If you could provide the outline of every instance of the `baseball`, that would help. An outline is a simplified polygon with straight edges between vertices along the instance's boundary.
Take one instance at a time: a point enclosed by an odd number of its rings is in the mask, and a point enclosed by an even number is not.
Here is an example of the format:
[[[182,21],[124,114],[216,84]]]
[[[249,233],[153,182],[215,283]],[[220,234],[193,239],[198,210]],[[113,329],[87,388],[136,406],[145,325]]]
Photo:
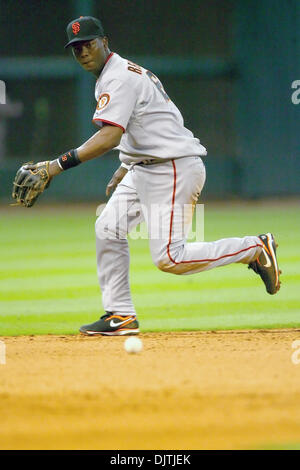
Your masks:
[[[135,337],[130,337],[125,340],[124,345],[126,352],[131,353],[138,353],[142,351],[143,345],[142,341],[139,338]]]

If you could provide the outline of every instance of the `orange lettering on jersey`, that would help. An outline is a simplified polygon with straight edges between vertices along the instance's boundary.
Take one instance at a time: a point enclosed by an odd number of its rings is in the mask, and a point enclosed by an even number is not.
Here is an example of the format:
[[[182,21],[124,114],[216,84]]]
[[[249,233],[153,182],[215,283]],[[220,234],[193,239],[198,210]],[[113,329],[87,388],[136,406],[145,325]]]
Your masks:
[[[142,70],[140,66],[130,61],[127,61],[129,66],[128,65],[128,70],[132,71],[139,74],[142,74]]]
[[[140,69],[134,68],[136,67],[129,66],[128,69],[130,71],[132,71],[139,74],[142,74],[142,70]]]
[[[110,99],[110,95],[107,93],[103,93],[105,94],[101,94],[98,100],[97,106],[96,108],[97,110],[101,110],[109,103]]]
[[[63,161],[66,161],[67,159],[67,155],[64,155],[62,158]]]

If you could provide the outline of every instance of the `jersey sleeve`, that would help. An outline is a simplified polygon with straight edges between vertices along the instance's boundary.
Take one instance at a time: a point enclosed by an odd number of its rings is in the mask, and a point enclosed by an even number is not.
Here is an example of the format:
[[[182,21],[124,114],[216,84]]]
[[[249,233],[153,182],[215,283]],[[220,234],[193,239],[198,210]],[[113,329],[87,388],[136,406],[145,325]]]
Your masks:
[[[95,112],[93,118],[93,123],[100,127],[105,123],[111,124],[120,127],[125,132],[128,123],[134,109],[137,98],[134,89],[130,87],[125,83],[118,80],[113,80],[103,88],[98,100]]]

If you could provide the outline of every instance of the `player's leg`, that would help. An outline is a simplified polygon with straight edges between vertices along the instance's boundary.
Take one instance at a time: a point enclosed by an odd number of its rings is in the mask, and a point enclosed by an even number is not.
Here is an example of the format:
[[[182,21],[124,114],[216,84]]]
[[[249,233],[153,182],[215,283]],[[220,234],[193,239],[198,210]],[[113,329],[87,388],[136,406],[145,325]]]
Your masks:
[[[135,309],[131,297],[129,282],[129,251],[127,235],[131,230],[143,220],[140,204],[131,177],[131,172],[128,172],[111,197],[95,224],[96,238],[97,269],[99,282],[102,293],[102,301],[104,309],[107,314],[94,324],[81,326],[80,331],[86,334],[100,334],[111,335],[136,334],[138,330]]]
[[[212,242],[202,242],[186,243],[187,231],[191,223],[191,215],[186,217],[186,211],[182,208],[194,205],[203,187],[205,180],[205,168],[200,158],[192,157],[169,161],[163,164],[144,166],[136,166],[134,170],[135,175],[134,179],[142,205],[149,209],[145,215],[148,226],[159,226],[161,231],[158,236],[150,230],[150,248],[154,263],[162,270],[176,274],[190,274],[211,269],[216,267],[239,262],[247,264],[257,258],[262,249],[262,241],[256,236],[226,238]],[[151,204],[157,204],[160,209],[155,209],[154,213],[160,212],[159,222],[153,221],[151,214]]]

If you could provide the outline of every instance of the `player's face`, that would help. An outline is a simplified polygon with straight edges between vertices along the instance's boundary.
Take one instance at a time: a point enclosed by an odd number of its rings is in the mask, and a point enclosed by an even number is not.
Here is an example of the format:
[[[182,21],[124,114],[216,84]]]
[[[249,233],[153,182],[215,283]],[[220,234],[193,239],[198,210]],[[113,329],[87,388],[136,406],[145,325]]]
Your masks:
[[[85,70],[97,75],[98,77],[105,63],[107,57],[109,53],[107,37],[103,38],[98,38],[88,41],[83,41],[75,44],[72,48],[73,54],[76,59]]]

